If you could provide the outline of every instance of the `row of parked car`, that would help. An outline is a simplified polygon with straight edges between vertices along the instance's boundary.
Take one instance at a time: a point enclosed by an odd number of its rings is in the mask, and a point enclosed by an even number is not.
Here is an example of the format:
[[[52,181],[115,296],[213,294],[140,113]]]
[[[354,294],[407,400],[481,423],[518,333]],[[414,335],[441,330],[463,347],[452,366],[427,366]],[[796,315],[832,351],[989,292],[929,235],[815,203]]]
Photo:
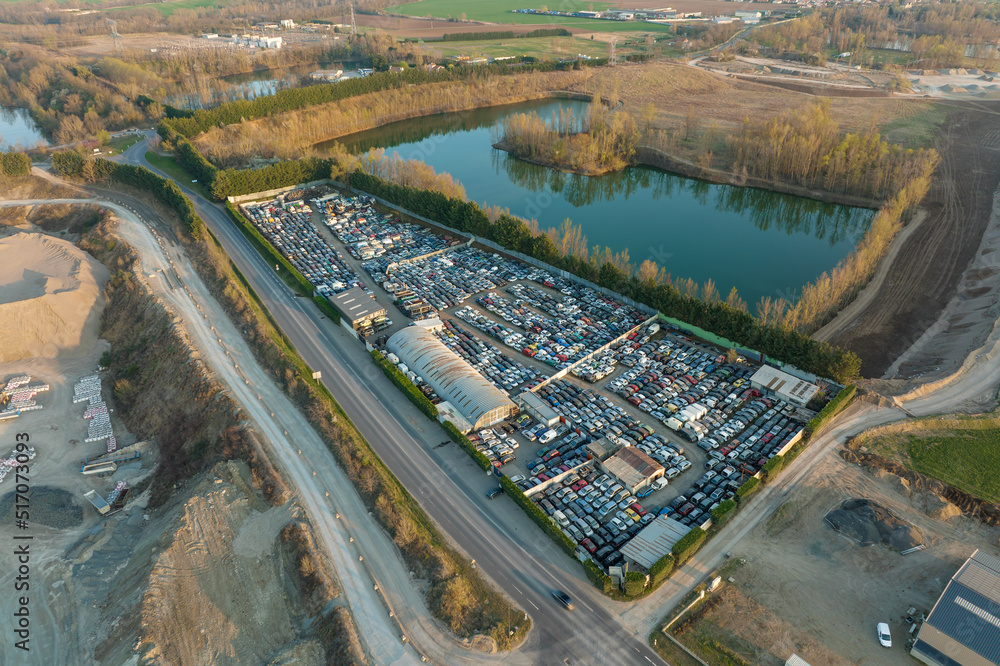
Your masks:
[[[287,202],[280,199],[240,205],[244,214],[264,237],[321,293],[337,293],[362,284],[357,275],[347,264],[339,251],[329,245],[311,221],[311,207],[300,201]]]
[[[619,549],[655,518],[653,513],[648,511],[613,477],[590,468],[586,467],[532,495],[532,500],[556,522],[567,535],[575,541],[604,567],[612,566],[624,561]]]
[[[444,328],[436,334],[446,346],[461,357],[497,387],[511,394],[519,387],[524,386],[532,387],[544,378],[538,371],[510,358],[495,346],[484,342],[474,335],[461,328],[450,319],[444,319]]]
[[[326,224],[354,257],[363,260],[386,256],[391,261],[399,261],[425,255],[447,247],[458,241],[434,233],[429,229],[400,221],[396,214],[384,215],[376,212],[368,196],[354,197],[335,195],[320,201],[320,210],[326,214]]]

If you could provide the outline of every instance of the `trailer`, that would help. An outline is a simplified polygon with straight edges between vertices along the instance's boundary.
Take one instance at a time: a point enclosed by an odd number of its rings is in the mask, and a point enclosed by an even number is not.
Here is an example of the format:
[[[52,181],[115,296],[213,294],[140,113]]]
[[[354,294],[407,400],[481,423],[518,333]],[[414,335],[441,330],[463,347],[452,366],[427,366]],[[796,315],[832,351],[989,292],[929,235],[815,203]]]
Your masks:
[[[82,466],[80,471],[85,475],[93,475],[110,474],[116,471],[118,467],[115,462],[101,462]]]
[[[95,490],[90,490],[84,494],[85,498],[90,502],[101,515],[107,515],[110,510],[110,506]]]

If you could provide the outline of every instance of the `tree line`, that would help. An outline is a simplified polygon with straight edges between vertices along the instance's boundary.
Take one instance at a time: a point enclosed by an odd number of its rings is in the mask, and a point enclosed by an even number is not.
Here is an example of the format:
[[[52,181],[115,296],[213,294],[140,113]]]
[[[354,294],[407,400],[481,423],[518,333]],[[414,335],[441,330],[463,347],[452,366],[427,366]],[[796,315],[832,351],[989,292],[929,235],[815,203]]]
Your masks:
[[[74,151],[56,151],[52,157],[52,165],[57,174],[65,178],[97,182],[108,180],[137,188],[151,194],[176,212],[187,231],[196,238],[202,233],[204,224],[195,211],[193,206],[174,181],[162,178],[144,167],[122,164],[101,158],[94,159],[86,158]]]
[[[379,72],[365,77],[280,91],[272,95],[225,103],[213,109],[189,111],[168,108],[167,121],[175,131],[189,138],[214,127],[223,126],[366,94],[413,85],[512,74],[528,70],[544,72],[569,69],[582,66],[592,67],[604,64],[604,59],[566,63],[549,62],[523,63],[517,67],[494,64],[433,71],[416,68],[410,68],[400,73]]]
[[[352,186],[454,229],[491,240],[511,250],[518,251],[570,272],[695,326],[712,331],[739,344],[759,351],[808,371],[845,383],[857,376],[862,362],[855,354],[812,339],[794,329],[763,324],[745,311],[721,302],[707,303],[678,291],[673,286],[627,274],[611,262],[598,263],[600,258],[582,259],[572,254],[562,255],[547,234],[533,234],[524,220],[503,213],[493,222],[477,204],[387,182],[359,170],[350,176]]]

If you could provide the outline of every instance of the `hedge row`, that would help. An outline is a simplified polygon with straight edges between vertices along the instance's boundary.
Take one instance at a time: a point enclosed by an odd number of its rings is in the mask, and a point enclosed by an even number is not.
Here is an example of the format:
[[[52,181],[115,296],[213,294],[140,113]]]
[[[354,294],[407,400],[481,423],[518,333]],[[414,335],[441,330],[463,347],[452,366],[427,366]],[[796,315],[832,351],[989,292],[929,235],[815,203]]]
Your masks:
[[[551,29],[538,29],[525,33],[518,34],[511,31],[493,31],[454,33],[444,34],[441,41],[466,41],[491,40],[521,38],[530,38],[564,36],[571,36],[572,33],[568,30],[563,28],[555,28]]]
[[[716,508],[712,509],[711,514],[713,524],[720,527],[726,523],[732,516],[735,512],[737,508],[737,503],[732,499],[721,502]]]
[[[624,592],[627,597],[636,597],[642,594],[646,586],[647,580],[647,575],[635,571],[631,571],[626,574],[624,584]]]
[[[736,492],[736,497],[741,504],[743,502],[748,498],[761,489],[761,483],[759,479],[755,477],[751,477],[738,488]]]
[[[467,452],[484,471],[493,469],[492,463],[482,452],[478,451],[468,438],[450,421],[444,421],[442,426],[451,439]]]
[[[671,552],[675,559],[676,566],[681,566],[687,562],[703,544],[707,537],[707,532],[699,527],[694,527],[671,547]]]
[[[310,282],[258,231],[254,224],[247,219],[232,203],[227,202],[226,207],[233,219],[249,233],[268,254],[270,259],[280,265],[293,276],[298,284],[300,293],[308,295],[312,293],[314,289]]]
[[[31,165],[32,167],[31,158],[25,153],[21,152],[9,151],[0,153],[0,175],[12,177],[22,177],[30,175]]]
[[[381,368],[384,373],[404,394],[415,406],[429,418],[436,420],[438,415],[438,411],[435,405],[418,389],[416,385],[393,364],[377,350],[371,350],[371,355],[376,364]]]
[[[258,168],[217,170],[210,185],[213,198],[221,201],[230,196],[237,196],[291,186],[311,181],[329,178],[332,164],[332,160],[316,158],[304,158],[297,160],[288,160]]]
[[[454,229],[491,240],[511,250],[518,251],[575,274],[690,324],[716,333],[746,347],[755,349],[814,373],[846,382],[856,376],[860,368],[860,359],[854,354],[815,340],[795,331],[763,325],[748,313],[720,302],[709,303],[682,294],[670,284],[661,284],[625,274],[610,262],[598,265],[574,256],[562,256],[547,235],[534,236],[523,220],[503,214],[493,223],[476,203],[448,197],[442,194],[394,184],[357,170],[351,176],[352,187],[379,197],[414,213]]]
[[[668,553],[655,562],[650,568],[649,572],[651,581],[651,587],[654,589],[660,585],[673,571],[675,567],[675,559],[672,553]]]
[[[320,311],[336,324],[340,324],[340,314],[324,296],[319,295],[315,295],[313,299]]]
[[[805,427],[805,436],[810,437],[819,430],[835,416],[848,407],[856,394],[857,387],[854,385],[849,385],[844,388],[832,399],[827,404]]]
[[[58,151],[52,155],[52,165],[58,175],[69,178],[82,179],[94,182],[108,180],[135,187],[150,193],[178,214],[183,224],[193,237],[199,237],[204,228],[204,223],[197,214],[193,206],[174,181],[163,178],[143,167],[117,163],[101,158],[94,160],[85,160],[80,154],[73,151]]]
[[[605,595],[609,595],[613,589],[613,582],[611,578],[601,570],[599,566],[591,559],[587,559],[584,563],[585,572],[588,578],[595,586],[599,590]]]
[[[555,522],[516,485],[507,476],[500,477],[500,484],[508,495],[512,497],[515,501],[542,530],[559,545],[565,553],[573,557],[577,548],[577,544],[569,538]]]

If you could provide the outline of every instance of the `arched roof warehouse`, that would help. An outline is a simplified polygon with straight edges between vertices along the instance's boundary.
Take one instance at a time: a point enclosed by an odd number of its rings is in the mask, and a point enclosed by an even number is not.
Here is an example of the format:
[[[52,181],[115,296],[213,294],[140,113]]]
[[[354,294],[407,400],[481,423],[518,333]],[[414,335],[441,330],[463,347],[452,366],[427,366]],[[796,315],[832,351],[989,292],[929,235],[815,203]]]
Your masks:
[[[486,427],[509,417],[517,412],[517,407],[510,398],[465,361],[449,349],[431,332],[418,326],[409,326],[392,335],[386,343],[386,349],[396,354],[408,368],[429,384],[442,399],[447,401],[461,413],[476,429]]]

